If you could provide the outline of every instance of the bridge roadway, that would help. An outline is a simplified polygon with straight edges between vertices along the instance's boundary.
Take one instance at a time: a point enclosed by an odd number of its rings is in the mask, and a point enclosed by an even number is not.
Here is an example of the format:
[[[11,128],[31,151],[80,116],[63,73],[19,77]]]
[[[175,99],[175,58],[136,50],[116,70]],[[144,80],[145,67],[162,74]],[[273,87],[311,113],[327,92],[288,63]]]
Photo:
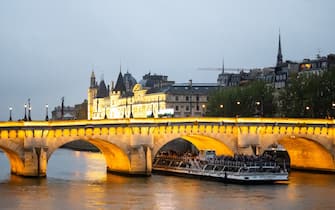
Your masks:
[[[100,120],[53,121],[11,122],[0,122],[0,147],[8,157],[11,167],[11,173],[23,176],[46,176],[47,170],[47,163],[53,152],[65,144],[77,140],[83,140],[93,144],[100,150],[106,159],[107,171],[135,175],[151,175],[153,158],[164,145],[178,138],[191,142],[197,149],[215,149],[218,155],[230,155],[237,153],[251,154],[251,145],[256,146],[260,153],[272,143],[278,143],[284,146],[287,150],[291,159],[291,166],[299,168],[322,170],[335,172],[335,128],[334,120],[317,119],[267,118],[202,118],[176,118]]]

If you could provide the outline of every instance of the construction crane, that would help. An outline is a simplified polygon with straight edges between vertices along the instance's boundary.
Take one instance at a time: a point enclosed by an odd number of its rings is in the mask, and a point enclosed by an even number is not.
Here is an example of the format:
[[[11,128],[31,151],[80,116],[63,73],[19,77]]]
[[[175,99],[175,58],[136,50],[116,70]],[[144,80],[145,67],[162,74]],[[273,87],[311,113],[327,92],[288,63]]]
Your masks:
[[[245,71],[243,70],[247,70],[248,69],[238,68],[225,68],[224,65],[224,61],[223,59],[222,66],[221,68],[198,68],[198,70],[203,71],[222,71],[222,74],[229,72],[235,72],[239,73]]]

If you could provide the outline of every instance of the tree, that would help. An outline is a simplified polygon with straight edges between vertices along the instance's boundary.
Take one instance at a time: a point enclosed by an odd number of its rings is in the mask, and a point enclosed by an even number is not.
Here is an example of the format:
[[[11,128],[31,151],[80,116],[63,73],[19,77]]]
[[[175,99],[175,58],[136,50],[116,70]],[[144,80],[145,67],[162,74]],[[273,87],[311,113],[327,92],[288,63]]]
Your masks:
[[[273,100],[273,94],[272,96],[273,89],[261,81],[253,81],[250,85],[241,87],[232,87],[224,88],[220,90],[215,92],[209,97],[208,110],[208,115],[211,116],[231,117],[240,116],[246,117],[257,116],[272,116],[274,111]]]
[[[290,83],[280,94],[279,100],[281,101],[281,105],[280,110],[285,116],[290,117],[310,117],[323,118],[328,117],[332,115],[333,109],[332,105],[335,99],[334,96],[335,86],[335,69],[330,69],[332,70],[326,71],[320,75],[297,75],[299,74],[293,75],[290,79]]]

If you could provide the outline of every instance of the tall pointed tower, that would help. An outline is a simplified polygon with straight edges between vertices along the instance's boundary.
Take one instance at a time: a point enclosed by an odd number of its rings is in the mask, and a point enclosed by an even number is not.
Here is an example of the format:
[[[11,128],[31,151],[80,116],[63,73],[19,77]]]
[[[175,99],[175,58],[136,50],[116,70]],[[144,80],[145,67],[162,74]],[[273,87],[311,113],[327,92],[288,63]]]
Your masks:
[[[277,59],[277,63],[276,65],[278,66],[282,64],[283,62],[282,52],[281,47],[281,36],[279,31],[279,39],[278,48]]]
[[[93,101],[97,94],[97,89],[98,91],[96,79],[94,72],[94,70],[93,69],[91,74],[90,81],[90,86],[88,90],[88,99],[87,97],[88,103],[87,107],[88,105],[87,113],[88,119],[92,119],[93,117]]]

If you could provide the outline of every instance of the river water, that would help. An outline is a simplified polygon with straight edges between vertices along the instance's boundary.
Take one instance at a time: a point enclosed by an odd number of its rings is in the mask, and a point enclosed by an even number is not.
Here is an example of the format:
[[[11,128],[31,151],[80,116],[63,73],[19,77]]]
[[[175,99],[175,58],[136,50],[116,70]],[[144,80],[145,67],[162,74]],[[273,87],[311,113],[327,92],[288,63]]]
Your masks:
[[[106,165],[103,157],[100,153],[80,152],[63,149],[58,149],[49,160],[47,178],[38,179],[26,178],[10,175],[9,163],[5,154],[0,152],[0,209],[133,209],[202,209],[234,209],[241,210],[250,209],[254,210],[259,209],[265,210],[272,209],[321,209],[335,209],[335,174],[317,174],[297,172],[291,172],[289,181],[273,185],[250,185],[226,184],[218,182],[187,178],[158,175],[153,175],[149,177],[125,177],[109,174],[105,172]]]

